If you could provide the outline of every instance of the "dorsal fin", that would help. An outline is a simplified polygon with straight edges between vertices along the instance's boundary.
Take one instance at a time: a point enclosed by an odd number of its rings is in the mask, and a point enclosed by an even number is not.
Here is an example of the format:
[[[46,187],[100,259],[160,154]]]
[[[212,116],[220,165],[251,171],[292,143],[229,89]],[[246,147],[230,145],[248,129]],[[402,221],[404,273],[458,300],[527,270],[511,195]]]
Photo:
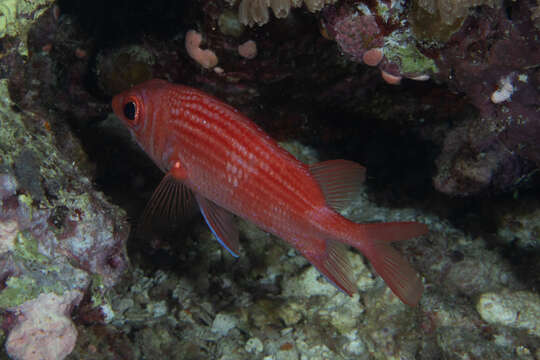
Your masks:
[[[168,172],[164,177],[154,192],[145,209],[141,218],[141,228],[144,230],[154,226],[161,227],[167,227],[177,223],[183,219],[191,215],[194,205],[192,192],[181,182]]]
[[[325,197],[327,204],[337,211],[341,210],[350,204],[350,203],[359,192],[364,181],[366,169],[359,164],[352,161],[339,159],[333,160],[325,161],[310,165],[309,170],[321,188]]]
[[[221,245],[227,249],[234,257],[238,257],[239,249],[239,233],[232,214],[226,210],[207,199],[197,194],[195,196],[200,208],[202,214],[206,222],[214,235]]]

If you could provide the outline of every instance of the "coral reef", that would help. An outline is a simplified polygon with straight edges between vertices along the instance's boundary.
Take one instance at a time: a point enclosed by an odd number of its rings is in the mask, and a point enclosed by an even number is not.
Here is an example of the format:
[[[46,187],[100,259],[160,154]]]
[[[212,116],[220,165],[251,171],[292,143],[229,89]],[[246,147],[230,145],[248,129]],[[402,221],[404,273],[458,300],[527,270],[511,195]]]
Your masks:
[[[502,5],[500,0],[415,0],[414,4],[432,16],[439,17],[441,22],[447,25],[451,25],[456,22],[466,18],[471,8],[478,6],[485,5],[492,7],[499,7]]]
[[[70,353],[75,343],[76,332],[69,318],[69,312],[79,303],[93,276],[104,285],[102,291],[115,284],[127,265],[124,244],[127,237],[128,227],[121,212],[107,203],[103,196],[92,189],[90,181],[74,163],[74,158],[67,157],[55,143],[54,138],[47,128],[48,118],[35,113],[15,112],[7,91],[7,80],[0,80],[1,91],[0,120],[2,124],[0,157],[2,161],[0,216],[1,249],[0,258],[2,265],[0,275],[4,284],[0,293],[0,308],[18,315],[9,333],[6,345],[9,354],[18,359],[61,359]],[[71,151],[70,155],[77,155],[77,151]],[[66,145],[62,150],[69,151]]]
[[[3,330],[7,333],[6,351],[13,359],[63,359],[74,349],[77,333],[71,319],[71,312],[81,301],[91,282],[103,284],[99,291],[104,291],[116,283],[127,266],[125,243],[129,229],[122,211],[108,203],[103,195],[95,190],[89,176],[92,168],[79,142],[64,124],[59,123],[52,111],[33,101],[33,96],[42,96],[26,92],[26,86],[10,93],[6,74],[14,82],[19,81],[17,69],[26,66],[26,56],[32,56],[35,65],[46,63],[46,53],[52,49],[47,44],[49,34],[45,34],[44,45],[35,42],[35,23],[57,24],[57,8],[51,7],[52,2],[33,2],[31,9],[28,2],[15,1],[2,3],[2,17],[15,16],[6,20],[7,31],[2,39],[0,94],[0,256],[2,285],[0,289],[0,307],[3,312]],[[35,86],[48,88],[53,84],[31,80]],[[33,104],[32,110],[18,108],[25,104]],[[53,74],[41,74],[50,80]],[[17,104],[12,101],[14,97],[21,101]]]
[[[442,219],[410,208],[386,208],[370,202],[367,190],[343,213],[356,221],[399,220],[419,219],[429,224],[432,231],[428,236],[402,245],[401,251],[407,253],[424,276],[426,292],[418,308],[412,309],[404,306],[367,266],[358,253],[349,254],[359,294],[349,298],[327,282],[297,253],[241,219],[238,223],[243,239],[240,258],[234,262],[218,244],[204,224],[199,224],[182,245],[169,247],[167,251],[177,252],[185,266],[195,264],[196,268],[182,272],[159,270],[151,273],[135,270],[127,291],[117,287],[111,295],[112,325],[129,329],[136,345],[131,351],[139,351],[149,358],[181,358],[188,355],[197,358],[216,358],[247,359],[257,357],[328,359],[416,358],[451,357],[457,354],[464,358],[471,357],[513,359],[517,352],[530,355],[523,358],[534,359],[540,340],[536,335],[535,311],[539,303],[536,294],[523,290],[524,286],[514,275],[507,261],[496,252],[485,247],[489,239],[481,237],[473,238]],[[316,152],[297,143],[287,143],[282,145],[307,162],[316,160]],[[112,352],[120,351],[127,340],[116,333],[108,344],[116,344]],[[81,343],[89,343],[92,333],[85,331]],[[523,320],[516,316],[516,312],[523,312]],[[197,250],[186,250],[192,246],[197,246]],[[74,350],[85,352],[86,347]],[[168,241],[176,241],[174,234]]]
[[[32,19],[38,17],[55,2],[52,0],[40,0],[30,3],[19,0],[9,0],[1,2],[0,7],[0,39],[8,37],[20,37],[23,41],[23,46],[16,50],[23,54],[27,54],[28,48],[27,50],[26,44],[27,34],[34,22]]]
[[[344,53],[353,61],[379,67],[383,79],[390,84],[399,84],[404,76],[414,80],[426,80],[432,77],[465,94],[479,111],[476,116],[455,126],[444,139],[442,152],[437,162],[439,170],[433,181],[437,189],[452,195],[469,195],[483,191],[506,191],[515,186],[538,165],[538,148],[534,139],[538,137],[538,110],[534,99],[538,99],[537,66],[540,56],[537,31],[527,14],[534,10],[525,3],[513,4],[506,12],[498,1],[478,2],[472,1],[415,1],[409,13],[396,2],[389,7],[380,2],[377,6],[339,4],[323,10],[323,23],[329,36],[337,42]],[[433,21],[422,18],[426,14],[439,20],[440,28]],[[480,5],[473,17],[470,8]],[[508,10],[516,20],[508,19]],[[379,51],[384,55],[381,59]]]
[[[437,76],[446,79],[451,78],[451,85],[458,90],[464,92],[479,112],[475,117],[456,125],[446,137],[441,155],[438,161],[438,173],[434,179],[434,184],[440,191],[455,195],[466,195],[489,189],[506,190],[516,186],[540,163],[540,151],[537,140],[540,133],[537,99],[539,95],[537,68],[540,59],[539,40],[529,19],[521,16],[529,11],[524,2],[513,6],[512,11],[518,22],[510,20],[502,9],[482,8],[481,16],[469,17],[442,51],[436,61],[440,72]]]
[[[286,18],[289,14],[291,7],[301,7],[303,3],[310,12],[316,12],[321,10],[326,5],[335,3],[338,0],[240,0],[238,15],[239,20],[243,25],[252,26],[256,24],[260,27],[268,22],[270,17],[269,12],[269,7],[271,8],[276,18]],[[228,4],[233,5],[237,0],[230,0]]]
[[[336,41],[343,52],[349,56],[351,60],[380,68],[382,78],[388,83],[394,85],[399,84],[403,76],[416,80],[428,80],[430,75],[438,71],[433,60],[427,57],[418,50],[416,40],[405,22],[399,19],[404,18],[405,9],[400,2],[393,2],[387,5],[383,0],[370,7],[362,4],[355,7],[345,4],[326,8],[323,12],[323,25],[328,36]]]
[[[33,2],[9,0],[0,4],[0,332],[6,355],[13,358],[240,359],[368,359],[413,358],[540,359],[538,324],[540,273],[538,184],[539,180],[539,3],[535,1],[426,0],[402,1],[293,1],[235,0],[168,2],[107,3],[107,9],[83,0]],[[240,219],[240,258],[232,258],[221,248],[199,216],[155,233],[129,232],[135,225],[161,174],[142,154],[110,112],[110,96],[152,77],[188,84],[215,95],[247,114],[300,160],[307,163],[334,158],[354,159],[367,167],[366,187],[344,215],[357,222],[411,220],[429,224],[429,235],[396,245],[423,277],[425,292],[417,308],[404,307],[357,252],[348,253],[358,291],[351,299],[335,289],[290,247]],[[130,271],[125,246],[128,235]]]
[[[3,202],[2,221],[12,234],[16,233],[17,239],[14,246],[7,246],[8,251],[18,250],[22,257],[35,261],[43,261],[42,256],[56,260],[59,254],[72,259],[79,268],[101,276],[105,284],[112,285],[125,268],[124,244],[126,236],[127,225],[124,221],[121,212],[106,202],[102,194],[92,190],[90,181],[73,162],[78,158],[66,158],[55,144],[54,138],[47,128],[48,124],[46,117],[41,117],[37,114],[14,112],[7,91],[7,81],[2,79],[2,111],[0,115],[3,126],[1,155],[3,168]],[[76,140],[72,139],[73,143],[66,142],[73,150],[66,146],[62,150],[71,151],[70,155],[79,156]]]

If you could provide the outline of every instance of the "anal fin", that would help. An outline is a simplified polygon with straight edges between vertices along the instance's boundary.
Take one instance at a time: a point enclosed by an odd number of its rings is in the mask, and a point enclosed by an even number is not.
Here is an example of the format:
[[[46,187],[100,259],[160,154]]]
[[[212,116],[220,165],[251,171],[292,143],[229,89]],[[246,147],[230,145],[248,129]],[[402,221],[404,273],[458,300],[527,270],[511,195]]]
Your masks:
[[[355,283],[351,277],[352,272],[352,268],[349,261],[346,247],[342,244],[331,240],[326,240],[326,248],[324,252],[316,254],[306,251],[299,250],[305,258],[309,260],[311,264],[335,286],[347,295],[352,296],[357,290]]]
[[[195,196],[200,208],[202,214],[207,224],[218,241],[225,248],[235,257],[238,257],[239,249],[239,233],[232,214],[226,210],[207,199],[197,194]]]

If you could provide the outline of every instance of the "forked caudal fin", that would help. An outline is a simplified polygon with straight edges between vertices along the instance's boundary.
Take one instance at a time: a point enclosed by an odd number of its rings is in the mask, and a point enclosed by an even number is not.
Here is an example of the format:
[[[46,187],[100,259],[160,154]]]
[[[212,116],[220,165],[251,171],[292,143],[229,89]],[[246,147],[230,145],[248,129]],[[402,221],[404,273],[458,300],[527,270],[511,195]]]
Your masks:
[[[423,291],[423,285],[415,270],[410,266],[405,258],[388,243],[393,241],[402,240],[421,235],[427,231],[427,227],[423,224],[412,222],[396,222],[392,223],[368,224],[357,224],[351,223],[357,233],[353,241],[342,240],[360,249],[373,265],[377,273],[382,277],[393,292],[407,305],[414,306],[418,303]],[[324,247],[324,251],[314,252],[307,249],[298,249],[332,284],[345,293],[351,296],[356,292],[356,286],[351,276],[352,272],[345,247],[337,241],[327,240]]]
[[[393,222],[391,223],[363,224],[355,224],[357,232],[354,237],[358,244],[350,244],[360,249],[372,264],[378,274],[382,277],[393,292],[397,296],[407,305],[414,306],[419,302],[423,291],[423,285],[415,270],[409,264],[405,258],[388,243],[396,241],[404,240],[425,234],[429,230],[425,224],[413,222]]]

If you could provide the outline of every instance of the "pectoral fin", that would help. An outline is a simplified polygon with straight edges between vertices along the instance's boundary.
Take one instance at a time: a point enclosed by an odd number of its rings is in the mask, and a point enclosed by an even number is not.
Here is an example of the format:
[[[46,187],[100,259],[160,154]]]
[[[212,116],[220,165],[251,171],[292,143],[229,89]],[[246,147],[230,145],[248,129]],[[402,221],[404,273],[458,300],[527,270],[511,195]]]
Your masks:
[[[202,214],[206,222],[214,235],[221,245],[229,251],[234,257],[238,257],[239,249],[239,233],[232,214],[209,200],[197,194],[195,196],[200,208]]]
[[[192,212],[194,203],[193,200],[193,195],[190,189],[188,188],[172,174],[168,173],[162,180],[154,192],[143,213],[141,223],[143,229],[147,229],[151,226],[164,226],[166,227],[179,222],[180,220],[189,216]]]

